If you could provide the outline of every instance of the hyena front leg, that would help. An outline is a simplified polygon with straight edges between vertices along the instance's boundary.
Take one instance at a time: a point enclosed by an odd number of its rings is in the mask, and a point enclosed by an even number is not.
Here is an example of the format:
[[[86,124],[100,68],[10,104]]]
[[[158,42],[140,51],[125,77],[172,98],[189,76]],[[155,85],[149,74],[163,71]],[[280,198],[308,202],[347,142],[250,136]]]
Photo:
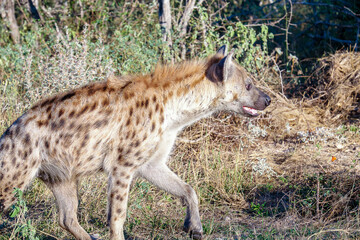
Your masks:
[[[90,235],[82,228],[78,222],[77,217],[78,204],[77,185],[77,180],[70,180],[68,181],[63,181],[59,183],[53,183],[45,182],[52,191],[55,197],[57,205],[59,209],[59,222],[60,226],[68,231],[75,236],[76,239],[83,240],[90,240],[97,239]]]
[[[129,190],[133,174],[126,172],[126,168],[124,168],[124,171],[119,173],[115,171],[111,175],[109,179],[108,200],[108,219],[110,226],[110,240],[124,240],[123,227],[124,223],[126,219],[127,201],[128,201]]]
[[[193,239],[201,239],[203,231],[199,214],[198,205],[198,200],[195,192],[192,187],[184,182],[173,172],[163,163],[153,163],[155,162],[143,165],[139,170],[140,175],[161,189],[165,190],[171,194],[180,198],[186,202],[187,208],[187,213],[184,225],[184,231],[189,232]]]

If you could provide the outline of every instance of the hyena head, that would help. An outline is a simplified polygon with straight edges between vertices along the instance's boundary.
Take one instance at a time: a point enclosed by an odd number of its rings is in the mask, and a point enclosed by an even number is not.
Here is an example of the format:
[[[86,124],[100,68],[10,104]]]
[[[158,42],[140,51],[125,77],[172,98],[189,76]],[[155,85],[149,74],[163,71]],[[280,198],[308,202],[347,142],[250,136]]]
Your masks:
[[[233,50],[227,55],[226,46],[222,46],[218,51],[216,55],[210,61],[210,63],[214,63],[208,68],[206,75],[212,81],[217,83],[221,92],[218,100],[219,108],[222,110],[226,110],[233,111],[242,115],[250,117],[254,117],[258,116],[257,110],[264,110],[271,102],[271,98],[255,86],[252,79],[246,71],[246,70],[232,60]]]

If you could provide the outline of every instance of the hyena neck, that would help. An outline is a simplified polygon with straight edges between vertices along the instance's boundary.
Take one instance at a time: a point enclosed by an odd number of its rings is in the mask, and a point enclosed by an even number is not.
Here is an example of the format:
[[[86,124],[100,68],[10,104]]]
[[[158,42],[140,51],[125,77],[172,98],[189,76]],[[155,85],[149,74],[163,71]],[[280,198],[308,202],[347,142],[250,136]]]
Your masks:
[[[165,105],[165,118],[167,121],[169,128],[175,130],[180,130],[186,126],[191,124],[200,119],[208,116],[217,111],[216,101],[218,94],[213,82],[212,84],[203,74],[201,81],[195,86],[191,88],[191,84],[183,84],[182,86],[178,86],[174,90],[175,93],[173,97],[168,100]]]

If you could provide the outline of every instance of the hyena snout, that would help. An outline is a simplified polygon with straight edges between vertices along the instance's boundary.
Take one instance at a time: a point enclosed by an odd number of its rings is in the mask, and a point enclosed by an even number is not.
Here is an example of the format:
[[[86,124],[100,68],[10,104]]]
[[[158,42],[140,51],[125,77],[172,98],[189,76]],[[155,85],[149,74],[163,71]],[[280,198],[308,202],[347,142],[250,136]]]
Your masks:
[[[268,95],[261,91],[256,88],[254,91],[251,98],[252,100],[243,102],[242,110],[241,113],[247,116],[251,117],[255,117],[259,115],[257,110],[263,110],[271,104],[271,99]]]
[[[266,94],[258,89],[257,88],[258,93],[258,97],[256,101],[255,102],[255,108],[259,110],[263,110],[271,104],[271,98]]]
[[[271,98],[267,95],[264,93],[262,94],[266,95],[264,97],[265,101],[264,99],[265,103],[265,107],[268,107],[271,103]]]

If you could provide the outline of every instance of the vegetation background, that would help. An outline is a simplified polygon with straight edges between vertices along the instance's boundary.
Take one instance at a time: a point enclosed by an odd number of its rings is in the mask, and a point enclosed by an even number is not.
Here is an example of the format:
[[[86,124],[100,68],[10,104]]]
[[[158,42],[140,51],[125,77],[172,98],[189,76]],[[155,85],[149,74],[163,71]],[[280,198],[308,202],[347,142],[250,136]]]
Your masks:
[[[238,0],[222,1],[184,0],[178,1],[112,0],[55,0],[49,1],[1,0],[0,8],[0,132],[4,132],[12,122],[37,101],[50,95],[94,81],[104,80],[111,74],[141,74],[151,71],[157,63],[169,63],[207,57],[223,44],[236,49],[235,57],[257,80],[257,84],[273,98],[273,104],[257,119],[240,118],[230,113],[219,113],[184,130],[178,141],[169,162],[172,169],[195,189],[199,196],[201,216],[206,239],[360,239],[360,57],[358,50],[360,31],[360,2],[355,0]],[[186,210],[179,201],[139,178],[132,189],[126,226],[127,239],[187,239],[187,235],[181,231]],[[10,214],[0,213],[0,239],[72,239],[70,235],[57,225],[57,213],[52,193],[37,179],[24,194],[17,192],[18,201]],[[79,218],[82,225],[88,232],[100,234],[103,240],[109,238],[106,220],[106,177],[100,173],[81,182]]]

